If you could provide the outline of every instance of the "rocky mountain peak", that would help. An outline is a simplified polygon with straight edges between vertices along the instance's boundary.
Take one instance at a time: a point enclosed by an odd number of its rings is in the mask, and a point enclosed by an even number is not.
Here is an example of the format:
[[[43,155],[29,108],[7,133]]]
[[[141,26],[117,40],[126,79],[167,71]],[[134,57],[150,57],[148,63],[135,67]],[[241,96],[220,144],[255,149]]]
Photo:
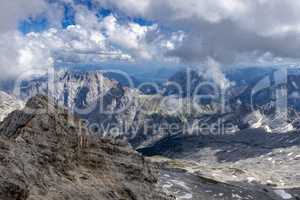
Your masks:
[[[28,100],[25,106],[27,108],[36,109],[47,108],[49,100],[50,99],[46,96],[42,95],[38,95]]]
[[[0,199],[16,200],[35,199],[55,199],[98,200],[133,199],[149,200],[155,199],[162,200],[173,199],[166,195],[157,188],[157,167],[127,146],[119,146],[108,140],[101,139],[96,136],[89,135],[84,130],[79,120],[72,117],[73,120],[69,120],[67,111],[54,104],[46,97],[40,95],[29,100],[25,109],[11,113],[0,125],[0,159],[2,160],[0,170]],[[33,112],[37,109],[45,108],[49,104],[47,112]]]

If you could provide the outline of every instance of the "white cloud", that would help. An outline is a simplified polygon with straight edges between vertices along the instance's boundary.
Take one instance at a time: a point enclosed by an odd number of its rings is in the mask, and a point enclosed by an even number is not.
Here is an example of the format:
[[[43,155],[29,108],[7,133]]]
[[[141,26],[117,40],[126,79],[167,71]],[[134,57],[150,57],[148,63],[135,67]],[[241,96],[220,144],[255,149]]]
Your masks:
[[[99,20],[96,15],[97,14],[90,10],[89,11],[86,7],[78,5],[76,6],[74,6],[74,8],[76,11],[75,20],[76,24],[77,24],[88,29],[99,29]]]
[[[289,59],[287,58],[300,59],[300,41],[298,36],[300,33],[300,2],[292,0],[225,0],[196,0],[163,0],[124,0],[120,1],[102,0],[93,0],[102,5],[123,12],[130,16],[140,16],[155,21],[159,24],[174,29],[187,31],[186,38],[182,46],[174,49],[170,42],[166,47],[172,49],[168,55],[180,58],[183,62],[199,62],[211,57],[220,61],[230,63],[234,62],[243,55],[255,53],[259,58],[267,52],[271,54],[276,58]]]
[[[79,25],[72,25],[64,29],[51,29],[47,31],[40,33],[32,33],[27,35],[26,38],[31,41],[35,41],[40,43],[42,45],[47,46],[48,50],[52,56],[56,60],[60,60],[63,62],[82,62],[80,63],[90,62],[91,60],[99,62],[112,59],[111,60],[115,59],[120,60],[128,60],[132,59],[131,56],[119,50],[112,47],[105,36],[99,31],[92,29],[86,29]]]
[[[163,0],[124,0],[120,1],[102,0],[93,0],[108,7],[117,8],[131,16],[136,15],[158,20],[171,21],[194,18],[204,20],[213,23],[218,23],[224,20],[231,20],[238,24],[242,27],[258,33],[276,33],[290,31],[294,30],[299,32],[300,18],[299,7],[300,9],[300,2],[289,0],[284,1],[280,0],[225,0],[227,1],[221,0],[200,0],[196,1],[192,0]]]
[[[225,90],[227,89],[235,83],[230,82],[223,73],[220,64],[211,58],[209,57],[207,61],[204,64],[205,72],[204,77],[208,78],[210,79],[220,87],[220,89]]]
[[[45,1],[47,0],[12,0],[4,3],[0,10],[0,70],[4,72],[0,75],[0,79],[16,77],[25,72],[29,72],[33,70],[46,70],[51,67],[56,63],[80,64],[95,64],[112,61],[129,62],[135,62],[143,63],[144,61],[151,62],[155,61],[160,62],[177,62],[177,59],[166,57],[164,55],[167,50],[175,49],[183,41],[182,32],[176,31],[173,33],[164,33],[160,30],[159,25],[155,24],[149,26],[136,23],[129,21],[119,20],[117,16],[111,15],[102,18],[96,16],[97,8],[90,10],[85,6],[76,4],[71,0]],[[18,32],[17,25],[21,20],[25,20],[29,17],[35,18],[40,15],[46,16],[49,23],[49,29],[41,32],[31,33],[24,35]],[[64,29],[61,26],[61,21],[63,17],[64,9],[62,2],[68,3],[75,11],[75,21],[76,25],[72,25]],[[119,5],[125,7],[130,3],[134,3],[142,10],[148,8],[148,2],[140,1],[137,3],[134,1],[121,1]]]
[[[53,64],[53,59],[52,59],[46,46],[38,41],[32,40],[18,33],[18,32],[13,31],[9,32],[0,35],[0,71],[1,69],[0,79],[11,78],[15,78],[20,75],[25,73],[29,74],[30,71],[43,69],[46,70]]]
[[[16,26],[13,30],[6,29],[6,33],[0,33],[0,70],[4,72],[0,75],[0,79],[16,77],[25,72],[37,69],[40,70],[46,70],[55,63],[82,63],[86,64],[91,63],[98,63],[110,61],[121,61],[132,62],[136,60],[152,58],[156,52],[147,39],[148,35],[151,34],[157,30],[157,26],[144,26],[131,22],[124,22],[120,23],[117,18],[111,15],[101,19],[96,17],[95,13],[82,6],[73,5],[76,12],[75,20],[76,24],[63,29],[59,25],[54,26],[61,17],[59,15],[51,21],[53,28],[37,33],[32,32],[24,36],[16,30]],[[48,12],[55,8],[59,8],[55,13],[61,13],[61,8],[59,4],[48,5]],[[46,14],[49,16],[52,14]]]
[[[1,4],[0,13],[0,70],[5,69],[7,74],[15,74],[19,71],[35,68],[44,68],[53,62],[87,62],[95,63],[109,60],[136,61],[174,62],[201,63],[209,57],[224,63],[243,62],[274,63],[282,63],[293,60],[299,60],[300,56],[300,2],[292,0],[209,0],[123,0],[118,1],[108,0],[91,0],[99,6],[89,9],[85,6],[74,3],[73,0],[59,0],[55,1],[37,0],[11,0]],[[20,20],[41,15],[47,15],[51,28],[41,33],[34,33],[23,36],[17,32],[17,25]],[[125,20],[119,20],[118,14],[100,18],[96,16],[97,9],[104,6],[115,11],[119,10],[122,15],[142,17],[155,22],[152,26],[145,26]],[[76,25],[62,30],[61,23],[64,8],[61,2],[68,3],[76,12],[75,19]]]
[[[157,27],[155,25],[151,26],[142,26],[138,24],[134,23],[123,24],[119,24],[114,16],[111,15],[104,18],[100,25],[104,32],[108,36],[108,40],[114,45],[126,50],[133,54],[136,58],[151,59],[153,55],[152,55],[147,46],[146,38],[148,34],[156,30]]]
[[[40,33],[30,33],[24,36],[16,31],[11,31],[6,33],[0,34],[0,69],[2,72],[0,75],[0,79],[7,78],[14,78],[24,73],[29,73],[29,71],[38,70],[48,70],[49,67],[52,67],[54,62],[91,63],[98,63],[109,60],[130,61],[133,59],[130,55],[112,47],[101,32],[91,29],[85,29],[79,25],[74,26],[70,26],[66,29],[55,29],[53,28]]]
[[[73,0],[61,0],[50,4],[43,0],[14,0],[3,3],[0,9],[0,58],[0,69],[6,69],[8,75],[17,74],[21,71],[38,68],[45,69],[54,62],[67,63],[99,63],[109,61],[139,62],[150,61],[161,63],[167,62],[202,63],[209,57],[223,63],[243,62],[272,63],[282,63],[300,58],[300,11],[300,2],[289,0],[284,1],[280,0],[197,0],[122,0],[118,1],[108,0],[93,0],[100,7],[107,7],[119,13],[103,17],[97,17],[98,7],[89,10],[86,6],[74,3]],[[17,33],[17,23],[30,16],[34,17],[40,14],[47,15],[51,28],[42,32],[23,35]],[[65,29],[61,28],[61,20],[63,16],[63,7],[61,2],[67,2],[76,11],[75,20],[76,24]],[[153,21],[153,25],[142,25],[120,17],[124,15],[135,17],[140,17]],[[216,66],[210,63],[206,64]]]

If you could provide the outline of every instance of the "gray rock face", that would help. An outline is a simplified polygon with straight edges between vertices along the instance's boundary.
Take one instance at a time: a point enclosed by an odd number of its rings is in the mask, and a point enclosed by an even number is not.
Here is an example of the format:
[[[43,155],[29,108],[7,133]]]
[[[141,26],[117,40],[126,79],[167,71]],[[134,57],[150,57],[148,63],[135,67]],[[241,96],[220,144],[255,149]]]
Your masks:
[[[110,141],[87,135],[83,129],[79,120],[73,117],[69,120],[69,116],[66,110],[60,108],[45,97],[39,96],[29,100],[25,109],[21,111],[15,111],[8,116],[0,125],[0,199],[11,200],[32,200],[49,199],[64,200],[68,199],[81,200],[113,200],[117,199],[132,200],[170,200],[172,197],[167,196],[157,188],[157,176],[158,168],[140,155],[125,145],[119,145],[115,144]]]
[[[276,72],[276,69],[268,68],[263,69],[249,68],[243,69],[233,69],[224,73],[229,80],[234,83],[224,93],[225,104],[223,114],[227,115],[225,120],[237,126],[241,130],[248,127],[255,128],[264,128],[267,132],[278,133],[283,133],[290,132],[298,128],[299,108],[299,88],[300,82],[299,69],[295,71],[290,69],[287,70],[286,81],[280,84],[274,80],[280,72]],[[207,81],[204,75],[194,70],[187,70],[183,71],[180,71],[168,80],[183,87],[182,95],[178,94],[178,89],[171,85],[171,87],[166,87],[165,95],[176,94],[184,97],[190,95],[195,96],[195,94],[207,95],[212,93],[212,88],[200,87],[200,90],[196,87]],[[286,90],[286,101],[288,108],[287,121],[282,113],[277,113],[275,109],[277,100],[281,100],[276,95],[279,89],[282,89]],[[194,119],[201,118],[201,113],[196,113],[192,118]],[[220,119],[221,117],[216,114],[213,118],[217,118]],[[209,103],[213,106],[213,101]],[[205,104],[205,99],[202,100]],[[227,118],[231,115],[230,119]]]
[[[98,98],[99,98],[106,94],[110,89],[116,85],[116,83],[104,77],[102,73],[98,71],[86,72],[74,71],[60,71],[52,75],[46,75],[36,79],[26,81],[21,85],[20,98],[24,100],[28,100],[38,94],[42,94],[48,96],[50,96],[57,101],[57,103],[73,110],[75,107],[80,108],[89,106],[96,102]]]
[[[88,121],[89,125],[96,125],[98,129],[94,134],[110,137],[121,137],[129,141],[135,147],[151,144],[167,135],[167,133],[161,133],[154,129],[154,125],[168,121],[180,121],[179,116],[169,116],[164,113],[164,108],[161,107],[160,102],[163,96],[157,95],[143,95],[136,89],[124,87],[115,81],[110,80],[103,75],[100,71],[83,72],[77,71],[68,71],[55,74],[51,90],[49,90],[49,81],[46,77],[26,82],[21,92],[21,98],[26,99],[37,94],[42,94],[50,96],[59,104],[64,106],[77,116]],[[146,120],[148,125],[149,132],[144,129]],[[118,130],[117,133],[113,130]]]
[[[0,121],[1,121],[10,113],[15,110],[22,109],[24,105],[23,102],[18,100],[14,97],[2,91],[0,91]]]

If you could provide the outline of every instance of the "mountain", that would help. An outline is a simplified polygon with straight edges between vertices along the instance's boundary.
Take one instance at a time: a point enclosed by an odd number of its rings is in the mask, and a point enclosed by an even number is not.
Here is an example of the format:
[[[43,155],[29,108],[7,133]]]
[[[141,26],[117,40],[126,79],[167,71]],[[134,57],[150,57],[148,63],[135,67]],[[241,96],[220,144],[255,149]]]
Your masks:
[[[248,129],[229,135],[199,135],[195,136],[183,135],[177,135],[162,140],[151,147],[138,150],[147,156],[155,156],[151,158],[162,166],[160,179],[160,183],[168,192],[174,192],[180,196],[190,197],[190,199],[260,199],[264,200],[285,199],[289,199],[296,200],[300,198],[300,183],[297,172],[300,165],[299,161],[300,157],[300,132],[295,132],[280,134],[270,134],[261,129]]]
[[[251,95],[257,84],[268,75],[272,78],[275,69],[266,69],[259,74],[259,69],[245,69],[229,70],[226,75],[233,84],[224,92],[224,109],[221,113],[222,103],[218,88],[212,88],[213,82],[207,79],[204,74],[191,70],[182,70],[173,75],[165,85],[161,88],[163,92],[158,94],[151,94],[146,95],[137,89],[124,86],[115,80],[111,80],[100,71],[63,71],[55,74],[51,90],[49,90],[49,81],[46,76],[23,83],[21,94],[22,100],[40,93],[52,96],[58,103],[70,109],[77,116],[88,121],[93,132],[111,137],[122,137],[130,142],[134,148],[140,148],[151,145],[160,140],[173,134],[171,130],[161,131],[160,126],[170,126],[175,123],[178,125],[176,132],[184,132],[185,126],[193,126],[193,123],[223,126],[232,125],[232,131],[242,130],[246,128],[262,128],[269,132],[289,132],[299,128],[297,105],[298,105],[297,88],[300,78],[297,74],[289,72],[286,86],[288,90],[288,103],[289,107],[288,114],[288,120],[285,120],[283,115],[277,113],[275,109],[275,102],[271,95],[279,88],[270,86],[254,95],[254,103],[251,107]],[[211,98],[197,99],[197,95],[211,96]],[[180,94],[176,86],[180,86],[183,90]],[[192,102],[190,96],[194,97]]]
[[[234,82],[238,85],[251,85],[255,84],[260,80],[267,76],[271,76],[276,70],[276,68],[270,67],[245,67],[241,68],[233,68],[228,70],[224,72],[226,76],[229,80]]]
[[[0,122],[10,113],[15,110],[22,109],[24,105],[22,101],[18,100],[14,97],[2,91],[0,91]]]
[[[207,81],[204,76],[204,75],[194,70],[188,69],[184,70],[181,70],[172,75],[165,84],[164,89],[164,95],[168,96],[169,95],[178,95],[181,97],[186,97],[191,96],[197,94],[211,94],[211,92],[212,88],[208,87],[207,85],[203,85],[203,86],[199,88],[198,86],[202,83],[206,82]],[[179,88],[182,91],[178,91]]]
[[[198,119],[208,121],[207,119],[212,119],[214,123],[219,120],[227,122],[234,125],[241,130],[245,128],[263,128],[269,132],[287,132],[295,130],[299,127],[299,91],[300,79],[299,70],[291,69],[286,69],[286,80],[285,82],[284,73],[274,68],[246,68],[242,69],[234,69],[224,72],[227,79],[232,83],[230,87],[222,91],[214,82],[206,79],[204,74],[194,70],[181,70],[171,77],[165,86],[164,95],[178,95],[182,98],[186,98],[190,96],[193,101],[199,96],[198,105],[206,105],[214,115],[206,115],[205,112],[192,112],[191,119]],[[281,89],[286,89],[287,93],[287,121],[281,111],[277,112],[276,107],[279,100],[283,102],[283,99],[275,97]],[[180,86],[182,90],[180,95],[177,86]],[[211,121],[209,124],[213,124]]]
[[[47,77],[42,77],[22,83],[21,92],[22,99],[38,94],[45,94],[53,97],[54,103],[40,96],[29,101],[26,107],[43,108],[49,103],[50,110],[49,114],[30,113],[22,111],[16,111],[9,115],[0,126],[0,131],[4,136],[5,142],[22,149],[13,152],[26,152],[24,157],[13,154],[13,159],[25,164],[24,158],[30,161],[27,168],[44,169],[44,165],[50,166],[51,170],[44,172],[45,177],[34,171],[26,176],[42,177],[42,186],[55,185],[52,183],[59,180],[60,187],[69,194],[75,187],[80,194],[90,192],[89,188],[82,189],[81,184],[88,179],[88,186],[104,185],[104,181],[108,181],[108,185],[102,186],[105,191],[97,191],[102,199],[163,199],[168,197],[156,189],[149,193],[149,187],[162,188],[165,193],[174,195],[178,199],[221,199],[260,199],[264,200],[283,199],[300,199],[300,185],[297,175],[300,142],[298,133],[299,121],[297,106],[297,88],[300,78],[296,73],[288,74],[287,83],[274,87],[265,88],[255,96],[256,103],[252,108],[249,98],[256,85],[267,75],[271,77],[269,82],[274,83],[274,71],[270,70],[258,75],[256,69],[227,72],[238,75],[227,76],[230,82],[239,82],[228,87],[224,97],[225,105],[223,112],[220,105],[221,98],[209,98],[204,101],[198,100],[191,102],[190,96],[197,94],[213,95],[214,90],[208,85],[199,88],[198,86],[206,82],[213,84],[212,80],[207,80],[203,74],[192,71],[181,71],[172,76],[167,83],[162,86],[163,92],[147,95],[137,89],[124,86],[115,80],[111,80],[98,71],[83,72],[79,71],[65,71],[55,74],[52,86]],[[288,101],[287,121],[282,113],[276,111],[276,102],[272,95],[279,89],[284,87],[288,88],[288,96],[294,97],[293,101]],[[24,182],[36,191],[46,192],[35,182],[26,182],[24,176],[22,181],[16,182],[18,187],[24,188]],[[145,159],[128,147],[127,142],[145,156],[150,156]],[[108,187],[116,191],[109,197],[104,194]],[[185,89],[179,94],[174,83]],[[47,159],[41,167],[40,162],[44,157]],[[82,178],[75,173],[88,174]],[[7,180],[16,180],[14,175]],[[102,173],[98,171],[99,163],[101,167]],[[134,187],[132,180],[140,187]],[[71,120],[72,113],[77,119]],[[73,158],[78,162],[74,166]],[[154,169],[158,164],[161,169]],[[56,186],[53,191],[60,191]],[[55,180],[50,177],[54,173]],[[86,159],[93,159],[89,163]],[[9,167],[13,169],[19,165]],[[66,189],[67,182],[70,186]]]
[[[105,94],[108,90],[116,84],[116,82],[110,80],[103,76],[103,74],[97,71],[90,72],[76,71],[60,71],[51,75],[47,74],[43,76],[22,82],[20,92],[20,99],[27,100],[33,97],[37,94],[41,94],[53,97],[57,102],[59,104],[69,108],[72,110],[78,107],[82,107],[94,103],[94,101]]]
[[[24,82],[21,88],[21,99],[27,99],[37,94],[42,94],[51,96],[58,104],[67,108],[78,117],[87,120],[87,126],[96,134],[106,137],[121,137],[129,141],[131,145],[135,148],[151,144],[155,142],[169,134],[168,132],[162,133],[159,129],[159,125],[168,122],[181,122],[180,116],[176,115],[169,115],[167,111],[173,109],[172,105],[161,105],[164,96],[159,95],[145,95],[140,91],[134,88],[129,88],[114,80],[110,80],[99,71],[92,71],[88,72],[78,71],[64,71],[55,74],[54,79],[50,82],[46,76]],[[49,90],[49,83],[51,83],[51,90]],[[172,98],[170,96],[170,103]]]
[[[252,92],[265,76],[270,76],[271,84],[274,79],[274,70],[258,72],[252,68],[238,71],[239,76],[234,76],[239,83],[229,87],[225,97],[226,103],[225,112],[214,112],[206,114],[205,112],[193,112],[185,116],[187,127],[182,128],[182,132],[164,138],[145,148],[138,149],[144,156],[150,156],[153,161],[161,165],[161,175],[158,182],[167,192],[176,194],[175,196],[180,199],[260,199],[264,200],[285,199],[300,200],[300,184],[297,173],[300,155],[299,115],[297,94],[295,95],[292,104],[289,98],[286,120],[283,112],[276,111],[276,100],[272,96],[278,89],[287,88],[288,97],[297,92],[300,79],[299,74],[288,71],[287,82],[275,87],[271,85],[259,92],[255,99],[255,103],[252,108],[249,100]],[[189,74],[185,72],[180,72],[169,80],[184,86],[190,84],[190,89],[183,93],[184,98],[196,92],[197,85],[206,82],[196,71]],[[177,95],[176,91],[172,91],[164,95]],[[204,89],[200,94],[207,94]],[[225,128],[230,125],[230,131]]]
[[[125,144],[113,142],[114,141],[101,139],[97,136],[89,135],[82,129],[82,125],[80,120],[69,115],[69,113],[55,104],[51,99],[43,96],[38,96],[29,100],[23,110],[12,112],[0,125],[0,170],[1,174],[0,179],[0,199],[11,200],[42,199],[114,200],[116,199],[167,200],[174,199],[161,192],[157,185],[157,166],[151,163]]]

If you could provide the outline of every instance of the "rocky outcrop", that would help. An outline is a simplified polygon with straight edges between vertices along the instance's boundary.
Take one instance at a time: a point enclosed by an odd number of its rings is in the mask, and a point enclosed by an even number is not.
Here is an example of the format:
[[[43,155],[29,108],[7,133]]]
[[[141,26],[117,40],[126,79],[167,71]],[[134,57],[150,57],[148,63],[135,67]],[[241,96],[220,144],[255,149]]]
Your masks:
[[[114,200],[118,199],[131,200],[162,200],[173,199],[160,191],[157,187],[157,174],[158,168],[126,145],[116,144],[110,140],[105,140],[101,139],[96,136],[88,135],[79,120],[70,116],[67,111],[59,107],[43,96],[38,96],[30,100],[22,111],[15,111],[8,116],[0,125],[0,199],[11,200],[36,200],[45,199],[65,200],[69,199],[80,200]]]

